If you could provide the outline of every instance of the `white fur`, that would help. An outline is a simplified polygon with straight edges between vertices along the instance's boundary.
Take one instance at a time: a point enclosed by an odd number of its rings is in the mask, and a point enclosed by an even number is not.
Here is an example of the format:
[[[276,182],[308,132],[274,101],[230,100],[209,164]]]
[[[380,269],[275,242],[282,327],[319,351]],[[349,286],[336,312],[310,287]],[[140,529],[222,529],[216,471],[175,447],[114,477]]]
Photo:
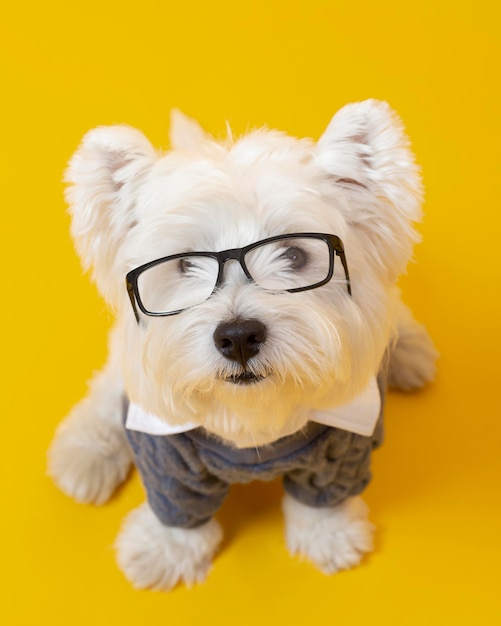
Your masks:
[[[103,503],[127,474],[132,459],[122,429],[122,394],[173,425],[191,421],[238,447],[267,444],[306,425],[310,409],[325,409],[350,401],[374,374],[390,344],[390,382],[405,389],[417,387],[433,377],[436,352],[426,333],[401,302],[395,280],[407,264],[417,237],[412,224],[420,219],[421,183],[401,122],[385,103],[369,101],[347,106],[336,114],[318,143],[295,139],[275,131],[257,130],[236,141],[218,143],[204,133],[198,124],[177,112],[173,114],[172,152],[157,153],[139,131],[122,126],[91,130],[71,160],[66,176],[75,245],[107,303],[118,314],[107,367],[91,386],[89,397],[76,407],[58,431],[49,455],[49,471],[63,491],[80,501]],[[267,292],[248,282],[238,265],[227,264],[223,288],[205,302],[173,317],[134,319],[124,282],[126,272],[150,260],[189,250],[218,250],[239,247],[273,235],[305,231],[335,233],[344,241],[351,279],[352,297],[348,295],[340,262],[333,279],[322,288],[295,294]],[[169,588],[181,580],[191,584],[205,575],[219,536],[213,526],[195,531],[163,528],[147,507],[133,513],[119,540],[119,563],[135,585]],[[333,510],[307,511],[286,501],[289,545],[329,572],[355,563],[369,547],[369,527],[359,504],[349,503]],[[218,324],[237,318],[258,318],[267,328],[267,338],[259,353],[249,361],[249,368],[264,379],[253,385],[233,385],[226,379],[242,370],[217,350],[212,336]],[[306,517],[312,522],[307,532],[303,527]]]
[[[373,539],[374,527],[368,520],[368,508],[360,497],[349,498],[336,507],[326,508],[313,508],[300,503],[287,494],[283,501],[286,529],[286,540],[289,551],[294,555],[299,555],[308,559],[326,574],[332,574],[341,570],[351,568],[360,563],[363,555],[373,549]]]
[[[388,373],[388,383],[390,387],[406,391],[418,389],[434,379],[436,372],[436,361],[438,353],[424,326],[415,320],[409,308],[399,301],[396,322],[396,341],[391,352]]]
[[[176,108],[171,111],[170,140],[171,146],[177,150],[196,151],[205,143],[206,134],[198,123],[194,120],[188,117]]]
[[[137,588],[147,588],[166,591],[171,589],[181,581],[190,586],[201,582],[206,578],[214,556],[222,540],[222,531],[218,522],[214,519],[199,527],[193,529],[173,528],[162,525],[146,502],[127,516],[116,543],[118,564],[131,583]]]
[[[127,442],[123,427],[123,382],[115,363],[109,365],[96,375],[91,384],[89,395],[72,409],[70,415],[60,424],[48,454],[48,467],[50,475],[62,491],[79,502],[99,505],[107,502],[117,488],[126,478],[132,464],[132,454]]]

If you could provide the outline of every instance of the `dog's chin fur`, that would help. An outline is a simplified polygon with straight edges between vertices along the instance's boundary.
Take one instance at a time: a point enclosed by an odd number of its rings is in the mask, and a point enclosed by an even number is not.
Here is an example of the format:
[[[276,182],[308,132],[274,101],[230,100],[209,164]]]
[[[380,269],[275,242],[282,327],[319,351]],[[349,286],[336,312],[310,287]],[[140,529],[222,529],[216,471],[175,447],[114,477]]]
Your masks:
[[[237,447],[265,445],[304,426],[312,410],[332,408],[352,400],[376,373],[390,347],[389,379],[407,390],[433,378],[436,353],[426,333],[400,301],[396,283],[410,259],[417,236],[413,224],[421,218],[421,181],[399,119],[384,102],[368,101],[347,106],[337,113],[318,142],[293,139],[275,131],[257,130],[237,141],[217,143],[194,122],[177,113],[171,135],[173,150],[165,154],[157,152],[140,132],[125,126],[97,128],[88,134],[71,161],[66,175],[74,241],[82,260],[118,321],[111,335],[109,364],[98,376],[87,400],[77,406],[58,433],[50,452],[50,471],[62,490],[82,501],[104,502],[127,473],[131,460],[122,424],[123,395],[173,426],[194,423]],[[351,295],[338,257],[333,278],[322,287],[298,293],[268,292],[249,282],[237,262],[226,263],[222,285],[205,302],[171,317],[135,317],[123,282],[127,272],[149,261],[188,251],[217,251],[238,248],[275,235],[302,232],[331,233],[343,240],[350,275]],[[119,542],[119,562],[135,585],[169,588],[181,580],[192,582],[204,577],[220,536],[213,523],[196,530],[166,531],[148,508],[132,517]],[[304,554],[327,572],[355,564],[370,547],[372,531],[359,501],[320,512],[289,501],[285,507],[290,550]],[[243,366],[219,349],[213,336],[219,324],[255,320],[265,329],[265,338]]]

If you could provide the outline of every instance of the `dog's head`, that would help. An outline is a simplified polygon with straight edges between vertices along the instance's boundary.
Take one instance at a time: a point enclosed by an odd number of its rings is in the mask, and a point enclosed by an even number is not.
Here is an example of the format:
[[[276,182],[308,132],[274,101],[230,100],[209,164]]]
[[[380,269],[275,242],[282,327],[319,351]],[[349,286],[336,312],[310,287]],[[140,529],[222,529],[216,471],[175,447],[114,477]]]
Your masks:
[[[346,402],[366,385],[369,378],[376,372],[391,337],[397,278],[407,265],[416,236],[411,224],[420,218],[420,179],[400,122],[385,103],[369,101],[347,106],[337,113],[319,141],[297,140],[274,131],[258,130],[234,142],[216,143],[194,122],[177,113],[173,115],[172,152],[158,154],[140,132],[123,126],[97,128],[88,134],[69,164],[67,196],[73,217],[72,232],[85,267],[90,269],[103,296],[118,315],[118,340],[127,391],[132,400],[171,423],[195,422],[238,445],[263,444],[304,425],[310,408],[324,408]]]

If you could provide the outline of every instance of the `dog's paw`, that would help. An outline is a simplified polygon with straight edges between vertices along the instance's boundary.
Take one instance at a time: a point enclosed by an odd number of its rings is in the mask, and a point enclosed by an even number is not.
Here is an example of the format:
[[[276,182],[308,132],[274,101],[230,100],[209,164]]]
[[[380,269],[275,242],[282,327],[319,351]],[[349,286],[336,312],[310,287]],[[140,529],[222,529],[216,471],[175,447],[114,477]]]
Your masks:
[[[132,455],[122,427],[115,421],[108,421],[90,411],[92,404],[85,401],[75,407],[74,411],[59,427],[48,453],[48,472],[58,487],[67,495],[82,503],[102,504],[109,500],[115,490],[126,478],[132,463]]]
[[[373,550],[374,526],[367,520],[368,508],[360,497],[352,497],[336,507],[326,508],[313,508],[302,504],[287,494],[283,502],[286,526],[286,540],[289,551],[294,555],[299,555],[309,560],[326,574],[332,574],[340,570],[349,569],[359,564],[364,554]]]
[[[184,582],[188,586],[202,582],[207,576],[214,556],[222,539],[222,531],[220,525],[213,519],[202,526],[192,529],[177,528],[164,526],[157,518],[148,504],[144,504],[129,514],[116,543],[117,559],[120,568],[134,587],[166,591],[170,590],[180,582]]]

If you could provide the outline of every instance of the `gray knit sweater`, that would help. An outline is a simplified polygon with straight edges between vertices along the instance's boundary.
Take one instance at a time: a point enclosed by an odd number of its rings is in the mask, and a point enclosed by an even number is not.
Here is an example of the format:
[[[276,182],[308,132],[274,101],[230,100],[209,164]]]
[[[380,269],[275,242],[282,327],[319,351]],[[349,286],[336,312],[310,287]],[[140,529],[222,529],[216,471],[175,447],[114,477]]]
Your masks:
[[[268,481],[282,475],[285,491],[304,504],[314,507],[331,507],[339,504],[347,498],[361,493],[370,481],[371,451],[382,443],[383,431],[384,384],[380,374],[378,384],[381,397],[381,412],[374,434],[369,437],[311,422],[302,430],[263,447],[238,449],[200,428],[173,435],[154,435],[125,429],[134,454],[135,460],[147,493],[149,504],[161,522],[168,526],[192,528],[206,523],[219,508],[233,483],[244,483],[256,480]]]

